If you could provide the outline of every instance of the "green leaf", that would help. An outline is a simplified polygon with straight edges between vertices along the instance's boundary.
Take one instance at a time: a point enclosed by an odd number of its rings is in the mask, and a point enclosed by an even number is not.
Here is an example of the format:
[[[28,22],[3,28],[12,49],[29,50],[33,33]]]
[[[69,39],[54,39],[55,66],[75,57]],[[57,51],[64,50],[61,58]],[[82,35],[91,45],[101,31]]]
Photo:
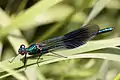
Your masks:
[[[3,46],[2,42],[0,42],[0,60],[1,58]]]
[[[100,12],[106,5],[110,0],[99,0],[95,5],[93,8],[93,9],[89,15],[87,19],[84,23],[83,26],[87,24],[100,13]]]
[[[12,31],[14,29],[18,28],[22,29],[25,28],[23,29],[30,27],[28,28],[33,27],[35,27],[32,25],[38,25],[39,21],[40,14],[43,12],[44,12],[51,7],[58,3],[62,1],[63,0],[43,0],[41,1],[40,1],[30,8],[24,12],[24,13],[17,16],[12,20],[10,24],[5,27],[4,29],[0,30],[1,37],[2,37],[8,34],[8,32]]]
[[[19,73],[18,73],[15,71],[11,69],[3,64],[0,63],[0,68],[6,71],[11,75],[12,75],[19,80],[27,80],[24,76]],[[5,74],[4,76],[0,76],[0,79],[4,78],[5,76],[6,78]]]

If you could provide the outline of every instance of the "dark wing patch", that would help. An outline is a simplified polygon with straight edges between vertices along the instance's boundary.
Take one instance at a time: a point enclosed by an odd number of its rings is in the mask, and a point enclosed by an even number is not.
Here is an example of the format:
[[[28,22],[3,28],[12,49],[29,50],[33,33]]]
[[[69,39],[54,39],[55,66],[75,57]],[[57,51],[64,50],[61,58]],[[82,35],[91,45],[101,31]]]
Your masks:
[[[64,43],[67,48],[70,49],[78,47],[84,44],[89,40],[95,36],[98,32],[99,30],[99,26],[97,25],[88,25],[86,26],[85,26],[79,29],[73,31],[69,33],[64,35]]]
[[[62,48],[72,49],[80,46],[84,44],[89,40],[95,36],[98,32],[99,30],[99,26],[95,25],[89,25],[85,26],[81,28],[68,33],[63,36],[58,37],[44,41],[41,43],[46,44],[45,46],[49,49],[55,50],[58,49],[64,49]]]
[[[59,37],[58,37],[46,40],[41,43],[42,44],[46,44],[44,46],[50,50],[50,49],[53,50],[62,49],[67,47],[64,46],[63,37],[65,36],[61,36]]]

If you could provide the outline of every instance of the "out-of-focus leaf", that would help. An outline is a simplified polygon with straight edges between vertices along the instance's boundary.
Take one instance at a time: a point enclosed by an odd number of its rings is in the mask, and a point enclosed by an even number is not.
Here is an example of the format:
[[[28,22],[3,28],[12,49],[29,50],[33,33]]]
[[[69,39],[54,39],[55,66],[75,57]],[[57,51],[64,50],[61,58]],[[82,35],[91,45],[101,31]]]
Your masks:
[[[21,14],[19,15],[11,21],[11,23],[3,29],[1,31],[0,29],[0,34],[3,34],[1,36],[7,35],[8,33],[9,32],[13,30],[13,29],[20,28],[20,29],[23,28],[21,29],[25,28],[29,27],[29,28],[34,26],[32,25],[39,25],[37,23],[40,21],[37,19],[40,15],[43,11],[44,12],[51,7],[58,3],[62,1],[63,0],[43,0],[41,1],[40,1],[30,8],[23,13],[25,14]]]
[[[108,63],[109,61],[108,60],[104,60],[103,64],[102,64],[100,69],[99,70],[97,76],[96,74],[97,78],[96,80],[106,80],[106,78],[108,71]]]
[[[24,38],[19,30],[16,29],[11,32],[11,35],[8,36],[8,39],[17,54],[18,52],[19,47],[22,44],[28,45],[27,41]],[[5,14],[5,12],[4,11],[0,10],[0,13],[1,15],[0,16],[2,16],[2,19],[6,21],[6,23],[3,22],[3,23],[1,22],[2,27],[5,27],[5,25],[8,25],[11,21],[10,21],[11,20],[9,16]],[[30,76],[30,73],[29,70],[32,70],[30,68],[27,69],[28,71],[25,71],[26,75],[28,76],[29,80],[31,79],[32,80],[33,79],[32,76]],[[18,75],[16,75],[14,77],[16,76],[16,77],[18,77]],[[32,73],[35,74],[33,73],[34,71]],[[2,20],[1,20],[2,21]],[[20,56],[19,56],[20,57]],[[34,69],[34,68],[33,68]],[[10,71],[9,71],[10,72]],[[11,73],[10,73],[11,74]],[[14,75],[14,74],[13,74]],[[35,77],[34,78],[35,78]]]
[[[46,80],[46,79],[42,73],[41,73],[39,69],[37,69],[37,74],[38,80]]]
[[[120,55],[116,55],[116,54],[109,54],[109,53],[88,53],[88,54],[77,54],[77,55],[73,55],[68,57],[68,58],[56,58],[56,59],[46,60],[46,61],[45,60],[42,62],[40,61],[39,66],[41,66],[41,65],[45,65],[45,64],[53,63],[53,62],[62,61],[62,60],[67,60],[67,59],[75,59],[75,58],[98,58],[98,59],[106,59],[106,60],[112,60],[112,61],[120,61],[119,57],[120,58]],[[34,62],[36,62],[36,60],[29,60],[28,63],[30,65],[29,63],[31,63],[31,66]],[[20,69],[18,71],[24,70],[23,69]],[[14,63],[14,64],[17,64],[18,62],[17,63]],[[11,66],[11,69],[13,66]],[[14,66],[14,68],[16,67]],[[4,64],[5,64],[5,63]],[[19,63],[20,64],[20,63]],[[13,65],[13,64],[12,65]]]
[[[5,66],[5,65],[0,63],[0,68],[6,71],[11,75],[12,75],[19,80],[27,80],[24,76],[19,73],[18,73],[15,71],[8,68],[10,67]],[[4,78],[2,77],[1,75],[0,79]]]
[[[93,8],[93,9],[87,19],[84,23],[83,26],[88,24],[93,18],[97,16],[97,14],[101,13],[100,12],[106,5],[110,0],[99,0],[95,5]]]
[[[0,41],[0,60],[1,58],[2,53],[3,45]]]
[[[118,73],[118,75],[113,79],[116,80],[120,80],[120,73]]]
[[[120,9],[120,1],[118,0],[112,0],[108,3],[109,4],[105,6],[108,8],[113,9]]]

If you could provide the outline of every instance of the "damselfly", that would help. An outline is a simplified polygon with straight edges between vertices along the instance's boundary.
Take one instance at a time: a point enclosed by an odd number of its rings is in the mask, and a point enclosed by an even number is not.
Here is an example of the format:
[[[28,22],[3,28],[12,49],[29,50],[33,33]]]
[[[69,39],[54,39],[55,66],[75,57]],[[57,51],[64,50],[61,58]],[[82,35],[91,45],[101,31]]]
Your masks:
[[[108,28],[106,28],[99,30],[99,26],[97,25],[87,25],[83,27],[68,33],[63,36],[58,37],[46,40],[39,43],[32,44],[28,47],[26,48],[24,44],[20,45],[20,47],[18,51],[19,54],[24,55],[24,67],[26,64],[26,60],[27,60],[26,56],[27,54],[31,55],[35,55],[37,54],[39,55],[39,59],[38,57],[37,62],[38,62],[41,56],[49,52],[51,52],[51,53],[56,55],[59,56],[67,58],[67,57],[64,56],[59,54],[54,53],[55,50],[66,49],[73,49],[80,46],[84,44],[89,40],[96,36],[98,34],[104,33],[107,32],[114,30],[113,29],[112,27]],[[11,63],[15,58],[15,57],[10,61]]]

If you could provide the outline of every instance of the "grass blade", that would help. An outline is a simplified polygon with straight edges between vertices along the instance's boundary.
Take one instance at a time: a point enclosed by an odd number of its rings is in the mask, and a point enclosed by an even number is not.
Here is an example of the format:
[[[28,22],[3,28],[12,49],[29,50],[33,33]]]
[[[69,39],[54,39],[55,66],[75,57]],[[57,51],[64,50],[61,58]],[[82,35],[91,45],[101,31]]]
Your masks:
[[[110,0],[99,0],[95,5],[93,8],[93,9],[87,19],[84,23],[83,26],[88,24],[91,20],[97,16],[97,14],[99,14],[102,9],[103,9]]]

